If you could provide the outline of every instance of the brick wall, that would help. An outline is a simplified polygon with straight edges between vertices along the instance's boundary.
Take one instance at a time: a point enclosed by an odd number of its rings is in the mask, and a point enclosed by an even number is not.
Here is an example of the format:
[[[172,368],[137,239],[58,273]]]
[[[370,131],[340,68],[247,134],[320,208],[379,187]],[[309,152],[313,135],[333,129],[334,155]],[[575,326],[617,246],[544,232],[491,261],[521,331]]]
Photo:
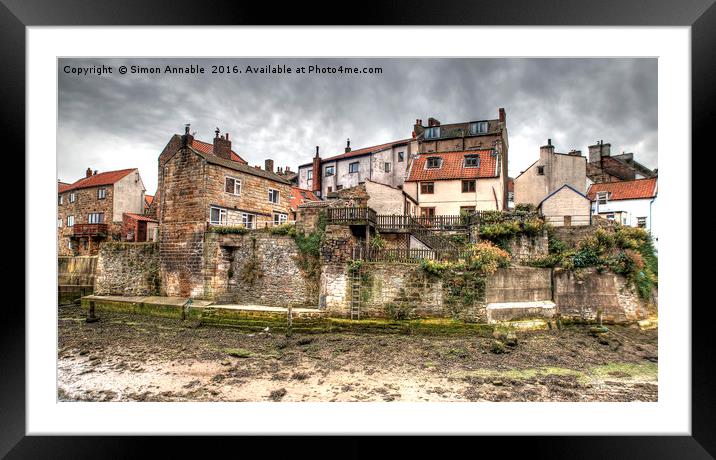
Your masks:
[[[63,197],[63,203],[58,205],[58,219],[62,220],[61,226],[57,228],[58,234],[58,255],[65,256],[75,256],[96,255],[99,248],[99,238],[91,242],[86,238],[81,241],[71,238],[73,227],[67,227],[67,216],[74,216],[74,224],[89,224],[89,213],[104,213],[104,223],[108,225],[109,239],[113,236],[119,237],[121,233],[121,222],[113,222],[113,186],[108,186],[85,188],[63,193],[57,195]],[[101,187],[106,189],[106,196],[103,200],[98,198],[98,191]],[[73,191],[75,195],[75,201],[70,203],[70,195]],[[74,249],[69,249],[69,243],[72,239]]]
[[[110,242],[102,245],[97,260],[95,291],[95,295],[118,295],[133,296],[142,295],[146,296],[159,294],[159,252],[157,243],[128,243]]]

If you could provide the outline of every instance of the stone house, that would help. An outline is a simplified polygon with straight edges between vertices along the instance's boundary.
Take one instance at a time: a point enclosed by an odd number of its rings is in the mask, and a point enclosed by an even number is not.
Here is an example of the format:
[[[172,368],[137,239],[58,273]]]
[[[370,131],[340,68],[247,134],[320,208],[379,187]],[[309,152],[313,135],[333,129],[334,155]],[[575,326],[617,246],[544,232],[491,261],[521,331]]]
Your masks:
[[[556,152],[549,138],[546,145],[540,147],[540,158],[514,179],[514,204],[530,204],[537,206],[548,196],[560,189],[566,184],[580,194],[586,194],[587,185],[586,166],[586,158],[582,156],[580,151],[573,150],[566,154]]]
[[[272,171],[250,166],[232,155],[231,144],[227,135],[220,136],[217,130],[212,150],[195,148],[196,143],[187,126],[185,134],[178,137],[179,143],[173,142],[174,137],[159,157],[159,219],[160,267],[163,295],[202,297],[203,293],[204,243],[207,231],[216,226],[242,226],[253,229],[286,223],[291,212],[290,200],[292,196],[291,185]],[[174,145],[177,149],[172,152],[169,148]]]
[[[294,222],[296,221],[298,208],[300,205],[309,202],[315,202],[322,201],[312,191],[304,189],[295,186],[291,186],[291,193],[292,193],[290,201],[291,213],[290,220]]]
[[[485,210],[503,210],[505,205],[506,183],[501,173],[500,154],[492,149],[475,150],[428,153],[422,153],[413,161],[408,178],[405,183],[404,190],[418,205],[420,215],[427,217],[434,215],[458,215],[462,212]]]
[[[58,240],[58,255],[68,256],[81,255],[96,255],[100,243],[108,239],[121,239],[124,213],[144,214],[145,188],[138,169],[132,168],[99,173],[88,168],[84,177],[71,184],[58,181],[58,213],[57,218]]]
[[[548,195],[539,203],[538,208],[546,222],[556,227],[562,227],[591,225],[591,204],[589,198],[568,184],[564,185]]]
[[[417,143],[412,139],[404,139],[383,144],[352,150],[348,139],[344,153],[326,158],[320,158],[318,145],[312,162],[300,165],[298,169],[298,187],[312,191],[318,196],[324,198],[330,193],[357,186],[361,182],[368,180],[394,187],[402,186],[413,155],[417,152]]]
[[[372,208],[379,215],[417,215],[418,209],[418,202],[412,197],[401,187],[394,187],[370,180],[366,180],[353,187],[329,193],[327,197],[328,201],[338,200],[345,205],[349,205]]]
[[[657,170],[651,170],[645,166],[634,160],[634,153],[623,153],[619,155],[611,155],[611,144],[600,141],[597,144],[589,146],[589,161],[586,167],[586,174],[592,183],[598,183],[631,180],[657,177]]]
[[[499,178],[502,183],[499,188],[501,194],[498,198],[501,202],[499,209],[508,209],[507,183],[508,173],[508,156],[509,146],[506,122],[506,113],[504,108],[499,108],[497,119],[491,119],[445,124],[434,118],[429,118],[427,126],[423,126],[422,119],[417,119],[413,129],[413,138],[418,142],[418,150],[419,154],[446,152],[459,152],[473,150],[493,150],[498,155]]]
[[[654,241],[658,242],[657,221],[657,206],[658,178],[652,178],[613,182],[597,183],[590,186],[587,196],[591,201],[592,214],[629,226],[645,228],[652,234]]]
[[[121,235],[122,241],[129,242],[156,242],[158,239],[158,221],[150,216],[131,213],[123,213],[122,233]]]

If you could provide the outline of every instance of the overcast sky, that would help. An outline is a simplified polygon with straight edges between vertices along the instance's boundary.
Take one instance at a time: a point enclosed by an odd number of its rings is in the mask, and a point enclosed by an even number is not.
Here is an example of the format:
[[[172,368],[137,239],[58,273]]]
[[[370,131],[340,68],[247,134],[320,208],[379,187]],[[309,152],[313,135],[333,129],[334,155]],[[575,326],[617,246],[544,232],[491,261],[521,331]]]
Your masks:
[[[173,134],[182,132],[188,122],[197,139],[211,142],[217,127],[231,135],[233,149],[252,165],[262,165],[265,158],[273,158],[276,166],[296,166],[310,161],[318,144],[323,158],[343,152],[348,136],[354,149],[410,137],[415,120],[434,117],[445,123],[497,118],[500,106],[506,109],[509,138],[509,172],[513,178],[537,159],[540,147],[549,137],[559,153],[578,148],[586,155],[588,146],[600,140],[611,143],[612,153],[634,152],[636,160],[651,168],[657,168],[657,59],[264,59],[60,59],[58,68],[59,100],[58,129],[58,178],[69,183],[82,177],[87,167],[101,171],[138,167],[149,195],[156,191],[157,157]],[[382,74],[246,74],[246,67],[267,65],[316,66],[382,67]],[[118,74],[119,66],[183,66],[202,65],[207,74]],[[65,74],[65,66],[93,69],[104,64],[113,68],[113,74]],[[242,74],[210,74],[212,64],[237,65]]]

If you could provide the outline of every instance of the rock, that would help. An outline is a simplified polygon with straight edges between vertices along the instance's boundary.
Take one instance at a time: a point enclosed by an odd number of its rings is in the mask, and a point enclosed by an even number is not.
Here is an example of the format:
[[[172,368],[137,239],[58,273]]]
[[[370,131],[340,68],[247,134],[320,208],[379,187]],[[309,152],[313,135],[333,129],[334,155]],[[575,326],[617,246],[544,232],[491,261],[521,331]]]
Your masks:
[[[513,347],[517,346],[518,342],[517,335],[515,332],[507,332],[505,341],[506,345]]]
[[[492,342],[491,351],[496,354],[501,354],[506,352],[505,348],[505,344],[502,341],[498,340],[493,340]]]
[[[499,330],[495,329],[492,334],[494,339],[500,341],[505,341],[507,338],[508,333],[507,332],[503,330]]]

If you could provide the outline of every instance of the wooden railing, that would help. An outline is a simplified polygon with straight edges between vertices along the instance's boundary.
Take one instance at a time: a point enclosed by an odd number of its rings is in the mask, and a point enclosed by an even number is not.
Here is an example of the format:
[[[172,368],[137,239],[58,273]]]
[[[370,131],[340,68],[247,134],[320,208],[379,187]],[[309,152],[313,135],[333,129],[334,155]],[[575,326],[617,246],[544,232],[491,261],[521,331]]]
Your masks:
[[[390,215],[377,215],[377,226],[380,231],[408,231],[416,227],[433,230],[465,230],[479,222],[480,214],[478,213],[466,215],[442,215],[430,216]]]
[[[332,224],[365,224],[370,223],[375,225],[377,218],[377,214],[372,208],[360,207],[342,207],[338,208],[326,208],[328,222]]]
[[[461,258],[466,259],[470,257],[468,253],[455,250],[445,250],[445,251],[429,249],[408,249],[386,248],[381,249],[368,247],[365,244],[354,247],[353,256],[353,260],[362,260],[380,262],[391,262],[418,263],[424,259],[444,261],[453,261]]]
[[[92,236],[106,236],[108,232],[108,228],[107,224],[102,224],[98,223],[96,224],[74,224],[73,229],[73,236],[77,237]]]

